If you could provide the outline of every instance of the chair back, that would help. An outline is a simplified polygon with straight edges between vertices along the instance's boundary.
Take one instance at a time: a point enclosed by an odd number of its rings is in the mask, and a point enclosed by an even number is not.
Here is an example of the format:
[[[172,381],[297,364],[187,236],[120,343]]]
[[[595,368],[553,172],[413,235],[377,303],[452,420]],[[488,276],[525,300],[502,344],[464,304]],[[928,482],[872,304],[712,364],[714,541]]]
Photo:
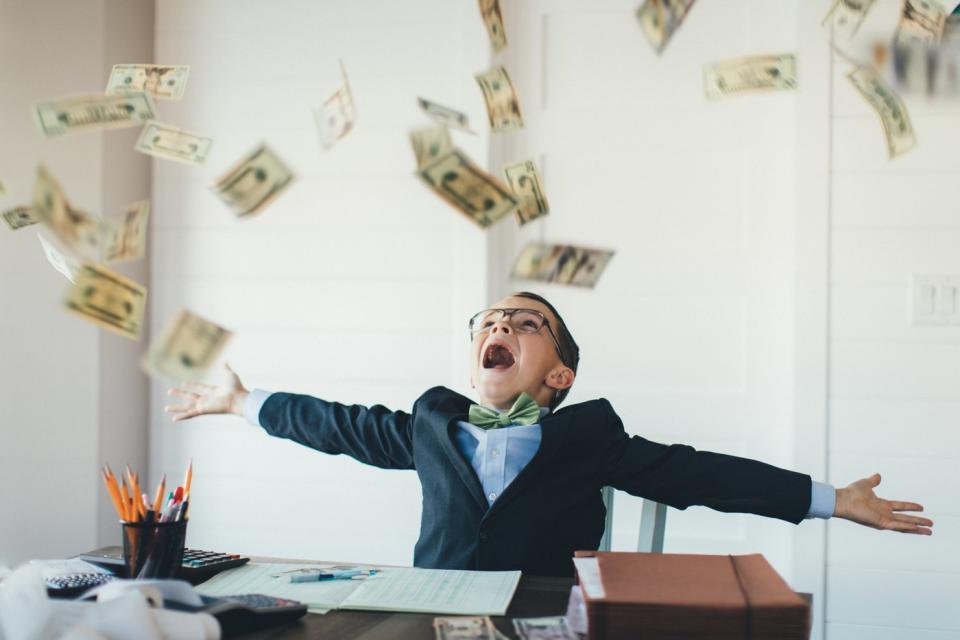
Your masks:
[[[638,537],[637,552],[662,553],[664,541],[666,516],[666,505],[647,499],[642,499],[641,517]],[[606,486],[602,488],[602,498],[606,508],[605,527],[598,550],[603,551],[610,551],[613,519],[614,491],[612,487]]]

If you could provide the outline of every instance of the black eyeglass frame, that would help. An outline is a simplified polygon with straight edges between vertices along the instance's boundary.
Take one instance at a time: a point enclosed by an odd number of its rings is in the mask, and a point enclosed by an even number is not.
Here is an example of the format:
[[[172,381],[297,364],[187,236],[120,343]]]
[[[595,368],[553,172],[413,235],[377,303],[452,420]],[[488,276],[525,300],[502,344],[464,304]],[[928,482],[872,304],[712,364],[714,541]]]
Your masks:
[[[542,325],[535,331],[529,332],[522,331],[513,325],[515,329],[522,333],[539,333],[542,328],[546,327],[555,345],[555,348],[562,363],[568,366],[566,362],[558,339],[548,318],[539,310],[527,308],[489,308],[481,311],[471,316],[468,324],[471,340],[478,334],[489,330],[489,328],[485,329],[474,329],[474,321],[478,319],[482,314],[486,314],[490,312],[500,312],[501,316],[500,320],[509,320],[511,316],[518,312],[528,312],[540,317],[542,321]]]

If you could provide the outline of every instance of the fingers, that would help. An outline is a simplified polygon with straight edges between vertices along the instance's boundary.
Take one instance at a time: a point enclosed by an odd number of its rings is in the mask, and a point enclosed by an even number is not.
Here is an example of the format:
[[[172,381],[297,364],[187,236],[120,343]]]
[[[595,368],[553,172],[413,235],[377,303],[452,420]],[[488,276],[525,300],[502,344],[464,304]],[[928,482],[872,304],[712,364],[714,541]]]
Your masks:
[[[166,405],[163,410],[168,413],[183,413],[191,410],[191,405]]]
[[[201,395],[209,392],[216,388],[212,385],[211,385],[194,381],[187,381],[180,384],[181,389]]]
[[[888,501],[893,511],[923,511],[923,506],[917,503],[898,501]]]
[[[184,412],[173,416],[173,422],[177,422],[185,420],[201,415],[201,412],[196,410],[188,410]]]
[[[894,521],[928,527],[933,527],[933,521],[927,518],[912,516],[901,514],[894,514],[893,518]]]
[[[175,396],[187,399],[193,400],[199,398],[198,394],[191,392],[178,388],[169,388],[168,391],[168,395]]]
[[[897,521],[893,521],[881,528],[900,532],[921,535],[932,535],[932,529],[920,525]]]
[[[881,477],[879,473],[875,473],[867,479],[868,483],[871,487],[875,487],[879,485],[881,481]]]

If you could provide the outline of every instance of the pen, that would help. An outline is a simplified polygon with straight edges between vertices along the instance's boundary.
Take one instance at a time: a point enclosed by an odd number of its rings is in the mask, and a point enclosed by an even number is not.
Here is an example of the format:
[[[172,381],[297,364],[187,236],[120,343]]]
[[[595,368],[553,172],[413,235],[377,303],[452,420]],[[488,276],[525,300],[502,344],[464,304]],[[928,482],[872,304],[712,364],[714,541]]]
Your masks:
[[[374,576],[377,570],[370,570],[350,569],[352,570],[332,571],[322,571],[308,572],[292,574],[290,581],[292,583],[304,583],[309,582],[352,578],[356,576],[365,575]]]

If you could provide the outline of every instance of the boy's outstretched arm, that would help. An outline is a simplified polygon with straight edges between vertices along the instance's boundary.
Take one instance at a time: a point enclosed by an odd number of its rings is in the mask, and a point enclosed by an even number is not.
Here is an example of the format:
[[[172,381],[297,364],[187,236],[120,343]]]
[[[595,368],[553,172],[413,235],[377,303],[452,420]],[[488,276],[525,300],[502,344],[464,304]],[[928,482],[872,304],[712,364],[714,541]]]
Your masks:
[[[694,505],[706,506],[720,511],[751,513],[798,523],[811,515],[813,484],[809,476],[745,458],[698,450],[686,445],[665,445],[627,434],[611,407],[612,423],[606,435],[605,453],[602,460],[604,484],[681,509]],[[930,519],[902,513],[908,511],[922,511],[922,504],[886,500],[873,493],[880,480],[879,473],[837,490],[833,515],[870,527],[930,536],[933,523]]]
[[[391,469],[413,469],[412,416],[404,412],[389,410],[381,406],[344,405],[304,395],[285,393],[268,393],[258,390],[251,394],[228,365],[229,378],[225,385],[216,386],[189,381],[169,390],[169,395],[179,397],[184,404],[164,408],[177,421],[212,414],[232,414],[244,416],[252,423],[261,427],[271,435],[288,439],[329,454],[346,454],[364,463]]]

